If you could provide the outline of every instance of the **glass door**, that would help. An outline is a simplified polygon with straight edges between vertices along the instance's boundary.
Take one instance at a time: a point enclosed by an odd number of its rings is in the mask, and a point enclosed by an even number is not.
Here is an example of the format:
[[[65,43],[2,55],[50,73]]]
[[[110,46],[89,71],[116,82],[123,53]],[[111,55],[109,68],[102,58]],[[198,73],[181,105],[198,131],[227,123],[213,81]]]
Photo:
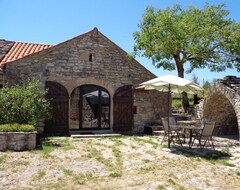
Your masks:
[[[110,97],[108,92],[103,88],[98,86],[92,85],[86,85],[79,87],[79,128],[82,129],[86,130],[95,129],[109,129],[110,127],[110,119],[109,121],[110,115]]]

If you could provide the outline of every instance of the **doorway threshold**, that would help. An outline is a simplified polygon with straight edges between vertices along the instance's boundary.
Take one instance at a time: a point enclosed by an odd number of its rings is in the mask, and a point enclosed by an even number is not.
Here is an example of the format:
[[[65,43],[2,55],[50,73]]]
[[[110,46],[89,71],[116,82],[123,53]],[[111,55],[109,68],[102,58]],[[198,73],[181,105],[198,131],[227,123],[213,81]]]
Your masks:
[[[70,131],[70,137],[75,138],[91,138],[106,137],[112,137],[121,136],[121,134],[115,133],[109,130],[103,130],[99,131],[101,130],[91,131],[82,131],[78,130],[80,131],[73,130],[75,131]]]

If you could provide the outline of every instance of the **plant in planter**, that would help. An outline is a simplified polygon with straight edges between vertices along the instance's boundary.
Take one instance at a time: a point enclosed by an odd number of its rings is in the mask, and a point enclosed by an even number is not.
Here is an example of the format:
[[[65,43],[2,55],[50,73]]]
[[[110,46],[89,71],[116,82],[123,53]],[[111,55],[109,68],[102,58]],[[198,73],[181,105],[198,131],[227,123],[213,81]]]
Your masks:
[[[50,103],[45,99],[46,91],[42,91],[38,88],[40,83],[38,80],[34,80],[22,85],[18,85],[11,87],[6,87],[0,90],[0,135],[1,133],[0,140],[1,145],[1,139],[5,139],[3,132],[8,136],[11,132],[11,137],[7,137],[13,140],[12,142],[8,142],[10,145],[1,149],[6,150],[4,149],[20,150],[18,145],[21,144],[19,140],[29,139],[26,135],[27,133],[32,134],[30,138],[35,138],[35,144],[34,149],[36,145],[36,130],[35,126],[39,123],[44,119],[49,117]],[[31,144],[30,148],[26,144],[22,146],[23,149],[33,149]],[[19,137],[16,137],[17,133]],[[16,144],[12,146],[11,144]]]
[[[1,125],[0,126],[0,151],[11,150],[19,151],[26,150],[31,150],[35,148],[36,146],[36,130],[34,126],[33,125],[15,124],[3,124]]]

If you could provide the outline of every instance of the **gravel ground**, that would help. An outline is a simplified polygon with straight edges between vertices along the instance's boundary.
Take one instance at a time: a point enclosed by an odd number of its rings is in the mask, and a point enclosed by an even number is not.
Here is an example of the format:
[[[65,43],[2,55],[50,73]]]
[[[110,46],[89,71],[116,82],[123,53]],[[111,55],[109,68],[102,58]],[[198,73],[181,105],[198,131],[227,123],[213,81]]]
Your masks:
[[[177,189],[181,190],[190,189],[225,190],[228,189],[235,190],[240,188],[240,148],[237,141],[219,138],[215,138],[215,142],[217,151],[213,152],[208,150],[201,152],[196,148],[190,151],[186,144],[183,150],[177,145],[170,149],[160,145],[161,137],[151,136],[122,136],[109,138],[73,139],[69,137],[56,137],[46,138],[42,140],[42,150],[18,152],[0,152],[0,190],[17,189],[81,189],[85,190],[132,189],[136,190],[143,189]]]

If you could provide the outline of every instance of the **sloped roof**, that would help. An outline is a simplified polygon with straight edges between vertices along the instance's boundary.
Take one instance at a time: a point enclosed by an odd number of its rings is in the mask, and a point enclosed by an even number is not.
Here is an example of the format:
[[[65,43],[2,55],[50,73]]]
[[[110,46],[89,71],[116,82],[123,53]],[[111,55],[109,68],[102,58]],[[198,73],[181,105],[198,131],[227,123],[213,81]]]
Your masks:
[[[5,64],[22,58],[27,56],[31,56],[33,54],[47,49],[54,46],[55,47],[73,40],[77,39],[82,38],[87,35],[91,33],[97,33],[98,36],[99,34],[106,40],[122,52],[127,55],[127,52],[125,51],[120,47],[112,41],[107,37],[100,32],[99,32],[97,28],[96,27],[91,30],[78,36],[72,38],[58,44],[54,45],[39,44],[33,43],[18,42],[14,42],[14,43],[10,49],[2,59],[2,61],[0,58],[0,66]],[[156,76],[137,61],[138,60],[133,59],[133,63],[136,64],[137,64],[145,69],[154,76]],[[1,43],[0,44],[0,53],[1,51]]]
[[[32,43],[18,42],[14,42],[14,43],[8,51],[3,57],[3,58],[0,62],[0,64],[5,64],[12,61],[16,60],[31,54],[41,51],[53,46],[53,45],[38,44]]]

